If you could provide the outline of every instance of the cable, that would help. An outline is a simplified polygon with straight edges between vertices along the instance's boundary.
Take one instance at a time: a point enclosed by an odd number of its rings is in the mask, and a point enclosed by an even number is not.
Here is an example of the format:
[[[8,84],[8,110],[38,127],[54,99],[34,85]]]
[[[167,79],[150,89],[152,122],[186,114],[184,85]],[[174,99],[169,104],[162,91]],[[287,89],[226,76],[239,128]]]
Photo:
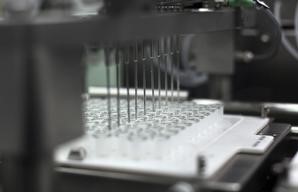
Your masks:
[[[273,40],[274,44],[274,45],[269,48],[266,52],[261,54],[257,54],[253,55],[253,60],[264,60],[272,57],[275,56],[279,49],[282,39],[282,35],[280,25],[277,21],[273,14],[270,10],[268,5],[264,2],[260,0],[227,0],[227,5],[231,7],[253,7],[260,11],[262,11],[270,20],[274,26],[275,27]]]
[[[193,70],[189,64],[189,55],[191,47],[192,42],[195,37],[195,35],[188,35],[187,37],[186,35],[182,44],[182,49],[181,53],[182,65],[186,70],[193,71]],[[196,72],[196,83],[197,85],[201,85],[207,82],[208,80],[208,75],[204,73],[200,72]]]
[[[179,76],[180,82],[180,84],[184,86],[189,88],[192,87],[196,87],[205,83],[208,79],[208,75],[198,72],[192,68],[189,64],[188,58],[188,54],[190,49],[191,43],[193,36],[187,40],[187,39],[183,41],[181,55],[181,59],[183,69],[178,68],[175,66],[171,66],[174,62],[173,63],[173,58],[171,57],[168,58],[168,62],[164,62],[164,60],[160,60],[159,64],[154,58],[154,64],[156,67],[160,67],[160,68],[163,72],[167,72],[169,74],[173,73],[174,78],[177,79]],[[147,46],[146,50],[147,54],[150,54],[150,50]]]
[[[289,41],[283,32],[282,34],[281,32],[282,39],[282,43],[289,53],[297,60],[298,60],[298,52]],[[276,1],[274,5],[274,15],[277,21],[277,22],[281,24],[281,1]],[[296,26],[296,23],[295,24]]]
[[[182,85],[185,87],[196,87],[202,84],[208,80],[208,76],[204,75],[200,74],[202,73],[197,72],[189,67],[185,68],[184,70],[178,69],[178,68],[174,66],[172,70],[174,76],[177,80],[178,75],[179,76],[181,85]],[[172,68],[169,66],[166,67],[166,64],[162,61],[160,61],[160,66],[161,70],[165,72],[167,69],[169,74],[171,72],[168,70]],[[171,58],[169,58],[169,60],[170,66],[173,62]],[[158,63],[154,62],[155,66],[159,67]]]

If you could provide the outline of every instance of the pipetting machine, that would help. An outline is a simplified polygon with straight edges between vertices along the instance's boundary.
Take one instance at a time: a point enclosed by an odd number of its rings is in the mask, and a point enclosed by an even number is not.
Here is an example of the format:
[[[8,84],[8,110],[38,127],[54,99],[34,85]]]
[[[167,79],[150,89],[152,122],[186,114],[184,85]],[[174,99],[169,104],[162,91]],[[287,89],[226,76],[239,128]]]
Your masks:
[[[243,90],[250,86],[245,74],[248,63],[253,66],[259,62],[271,62],[270,58],[280,56],[280,47],[286,47],[294,56],[296,51],[286,35],[297,25],[282,18],[282,1],[237,0],[50,0],[1,0],[0,40],[0,86],[2,91],[0,95],[0,192],[79,192],[86,191],[121,192],[263,192],[298,191],[297,162],[297,120],[298,108],[296,104],[283,104],[272,98],[262,102],[249,96],[243,99]],[[99,79],[104,83],[90,84],[90,79]],[[296,1],[289,3],[288,7],[295,6]],[[250,79],[258,79],[257,75],[251,75]],[[92,63],[99,63],[96,69]],[[257,90],[254,95],[261,96]],[[254,41],[262,41],[260,45]]]

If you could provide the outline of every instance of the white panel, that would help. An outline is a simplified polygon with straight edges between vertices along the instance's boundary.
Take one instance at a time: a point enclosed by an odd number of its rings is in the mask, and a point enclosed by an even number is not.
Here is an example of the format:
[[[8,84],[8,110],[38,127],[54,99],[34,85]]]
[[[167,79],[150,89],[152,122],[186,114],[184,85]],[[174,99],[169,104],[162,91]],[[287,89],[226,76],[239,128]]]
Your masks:
[[[264,152],[273,141],[273,137],[257,135],[258,132],[268,124],[269,120],[260,118],[236,116],[223,116],[225,117],[215,122],[211,115],[206,121],[203,121],[190,127],[183,134],[179,134],[175,139],[168,141],[170,143],[137,143],[133,146],[128,147],[131,152],[136,158],[115,153],[111,153],[115,140],[111,140],[103,145],[100,150],[106,149],[107,156],[102,153],[98,154],[98,141],[88,135],[78,140],[60,147],[57,151],[56,156],[57,163],[70,164],[68,165],[92,168],[102,168],[114,170],[118,170],[132,172],[151,173],[163,175],[168,175],[190,177],[197,175],[197,157],[202,154],[206,160],[205,177],[209,177],[216,173],[225,163],[237,153],[242,152],[260,154]],[[87,150],[87,158],[82,161],[68,160],[69,150],[76,147],[85,147]],[[149,148],[159,155],[155,158],[148,158],[143,151]],[[172,146],[169,148],[163,148],[163,146]],[[194,132],[190,130],[201,130]],[[125,144],[121,143],[123,149]]]

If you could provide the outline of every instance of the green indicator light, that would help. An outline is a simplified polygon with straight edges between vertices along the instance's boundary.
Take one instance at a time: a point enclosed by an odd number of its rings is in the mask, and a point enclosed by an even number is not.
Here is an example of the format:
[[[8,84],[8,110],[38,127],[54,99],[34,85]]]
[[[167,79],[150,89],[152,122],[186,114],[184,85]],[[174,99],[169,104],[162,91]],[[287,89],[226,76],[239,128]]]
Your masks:
[[[231,7],[248,7],[246,8],[254,7],[255,3],[253,0],[228,0],[228,5]]]

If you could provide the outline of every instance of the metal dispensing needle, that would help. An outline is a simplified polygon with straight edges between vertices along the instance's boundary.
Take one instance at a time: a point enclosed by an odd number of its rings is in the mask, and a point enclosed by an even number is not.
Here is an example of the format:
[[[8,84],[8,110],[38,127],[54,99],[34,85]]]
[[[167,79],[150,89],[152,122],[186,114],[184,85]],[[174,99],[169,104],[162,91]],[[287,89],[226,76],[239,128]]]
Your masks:
[[[116,78],[117,94],[117,125],[120,126],[120,79],[119,75],[120,75],[119,71],[120,65],[120,54],[118,45],[116,45],[116,51],[115,55],[116,57],[115,61],[116,65]]]
[[[108,127],[110,131],[111,129],[111,98],[110,81],[110,50],[109,48],[105,48],[104,50],[105,54],[105,59],[106,75],[107,91],[107,104],[108,120]]]
[[[138,117],[138,92],[137,94],[138,88],[138,59],[139,59],[138,55],[139,57],[138,52],[138,42],[136,42],[134,52],[135,50],[134,55],[135,71],[135,119],[139,118]]]

